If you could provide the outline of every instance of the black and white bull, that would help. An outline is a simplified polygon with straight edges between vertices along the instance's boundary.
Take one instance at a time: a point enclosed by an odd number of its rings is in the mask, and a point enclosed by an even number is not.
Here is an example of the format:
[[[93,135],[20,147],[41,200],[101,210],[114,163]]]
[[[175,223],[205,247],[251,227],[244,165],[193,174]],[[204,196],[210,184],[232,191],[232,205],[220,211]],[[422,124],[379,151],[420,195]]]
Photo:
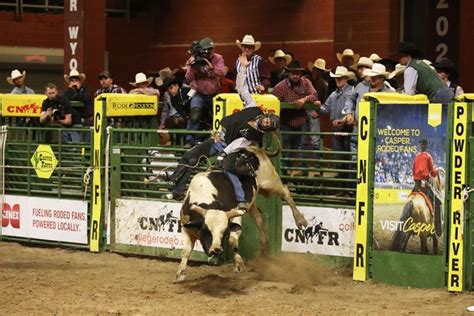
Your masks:
[[[242,216],[244,212],[235,208],[237,204],[232,186],[221,170],[212,170],[196,174],[191,181],[181,211],[181,221],[183,228],[182,233],[184,245],[181,256],[181,262],[178,269],[175,282],[185,281],[187,263],[195,244],[196,240],[200,241],[205,252],[211,258],[223,252],[222,242],[228,236],[229,243],[234,253],[234,272],[242,272],[245,268],[243,260],[238,252],[238,244],[241,231]],[[307,221],[297,208],[287,186],[283,185],[278,174],[264,150],[256,147],[249,147],[245,149],[257,158],[252,160],[252,166],[255,171],[255,177],[248,176],[240,177],[245,194],[246,199],[249,204],[248,212],[255,220],[259,230],[260,247],[261,251],[266,251],[268,244],[262,213],[257,206],[256,199],[259,192],[268,197],[271,193],[285,200],[291,208],[296,225],[301,228],[307,226]]]

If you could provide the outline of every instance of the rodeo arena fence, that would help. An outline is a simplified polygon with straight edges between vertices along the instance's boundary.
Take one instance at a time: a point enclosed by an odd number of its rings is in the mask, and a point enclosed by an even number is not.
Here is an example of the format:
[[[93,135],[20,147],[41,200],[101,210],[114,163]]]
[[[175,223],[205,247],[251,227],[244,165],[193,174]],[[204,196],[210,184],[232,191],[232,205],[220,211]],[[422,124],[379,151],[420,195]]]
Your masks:
[[[474,235],[470,212],[474,205],[469,195],[474,184],[474,152],[472,127],[474,95],[466,94],[450,104],[430,104],[425,95],[409,96],[375,93],[365,95],[360,105],[357,133],[299,132],[280,131],[280,137],[297,135],[304,139],[298,149],[282,148],[281,154],[271,159],[285,184],[289,187],[296,204],[310,224],[303,230],[295,226],[289,207],[278,198],[258,196],[258,204],[265,216],[270,253],[291,252],[325,255],[335,262],[353,262],[353,279],[361,281],[371,279],[390,284],[420,287],[446,287],[450,291],[472,290],[473,286]],[[6,95],[0,95],[2,125],[0,141],[1,146],[2,218],[0,238],[4,240],[87,249],[93,252],[108,250],[121,253],[150,255],[178,259],[183,245],[179,218],[181,202],[161,199],[173,186],[159,176],[164,172],[173,172],[185,150],[184,139],[191,131],[178,129],[156,130],[159,106],[156,97],[139,95],[103,94],[95,99],[94,127],[89,128],[29,127],[28,121],[39,119],[43,95]],[[418,153],[420,140],[425,141],[439,173],[428,183],[435,197],[431,203],[426,195],[413,192],[413,161]],[[244,259],[252,259],[257,255],[259,243],[257,227],[254,221],[244,216],[239,248]],[[237,94],[221,94],[214,98],[213,128],[218,129],[222,118],[243,108]],[[357,138],[358,152],[333,151],[327,146],[334,135]],[[294,108],[294,104],[280,103],[273,95],[254,96],[263,110],[278,114],[282,108]],[[198,243],[191,260],[206,261],[207,257]],[[264,140],[264,148],[274,148],[278,145],[269,134]],[[71,132],[80,134],[80,142],[72,143],[64,141]],[[214,160],[210,159],[197,167],[195,172],[205,171]],[[198,140],[209,137],[210,131],[192,132]],[[435,209],[441,210],[440,225],[435,220]],[[229,261],[232,252],[228,250],[224,259]]]

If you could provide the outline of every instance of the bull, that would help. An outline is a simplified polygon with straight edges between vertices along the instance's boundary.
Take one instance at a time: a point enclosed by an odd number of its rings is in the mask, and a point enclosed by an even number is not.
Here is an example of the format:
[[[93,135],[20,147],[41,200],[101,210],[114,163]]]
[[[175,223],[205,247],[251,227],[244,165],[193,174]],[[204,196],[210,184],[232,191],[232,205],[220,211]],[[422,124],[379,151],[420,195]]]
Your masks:
[[[238,251],[239,238],[241,234],[241,227],[243,211],[235,209],[236,203],[233,188],[221,170],[211,170],[196,174],[191,181],[181,209],[181,223],[183,227],[182,233],[184,245],[181,256],[181,261],[176,276],[175,282],[185,281],[187,263],[195,244],[196,240],[199,240],[211,263],[223,251],[222,242],[228,237],[229,244],[233,252],[234,266],[234,272],[242,272],[246,267]],[[297,208],[287,186],[283,184],[278,174],[264,150],[257,147],[250,146],[243,150],[253,158],[248,160],[256,176],[242,176],[241,179],[246,199],[249,204],[248,212],[255,220],[259,231],[260,251],[268,249],[268,242],[264,225],[262,212],[257,206],[256,200],[259,193],[267,197],[271,194],[278,196],[285,200],[291,208],[296,225],[300,228],[307,227],[307,221]]]

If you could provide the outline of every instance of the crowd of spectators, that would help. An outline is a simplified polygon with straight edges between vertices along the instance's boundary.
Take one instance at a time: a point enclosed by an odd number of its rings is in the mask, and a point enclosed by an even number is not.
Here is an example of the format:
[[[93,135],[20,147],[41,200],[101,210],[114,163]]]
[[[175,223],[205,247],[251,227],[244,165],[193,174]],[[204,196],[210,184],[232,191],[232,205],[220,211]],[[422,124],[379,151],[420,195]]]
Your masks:
[[[396,91],[408,94],[425,93],[432,102],[446,102],[463,91],[457,82],[457,69],[452,61],[445,59],[434,65],[422,59],[422,54],[413,44],[402,42],[392,59],[380,57],[374,53],[367,57],[361,56],[348,48],[336,54],[338,62],[333,71],[327,67],[326,60],[320,56],[304,68],[296,56],[281,49],[275,50],[272,56],[262,56],[258,54],[263,44],[250,35],[246,35],[240,40],[236,40],[236,56],[232,71],[226,66],[223,56],[216,52],[213,40],[207,37],[193,43],[188,51],[190,56],[183,66],[172,69],[167,67],[160,70],[159,77],[153,78],[142,72],[137,73],[130,83],[132,88],[128,93],[135,94],[155,95],[161,101],[157,129],[185,128],[192,131],[212,129],[212,100],[218,93],[235,92],[234,76],[240,67],[238,55],[245,54],[250,63],[246,70],[249,90],[255,94],[271,93],[281,101],[294,104],[294,108],[281,110],[282,131],[321,132],[320,115],[328,115],[331,128],[327,132],[357,132],[357,106],[365,92]],[[47,125],[53,123],[63,126],[92,126],[93,98],[103,93],[127,93],[125,89],[115,84],[111,73],[106,70],[97,75],[101,88],[92,94],[85,83],[85,75],[74,69],[64,76],[67,87],[60,95],[65,98],[59,102],[51,102],[50,94],[54,84],[46,85],[45,92],[48,96],[43,105],[41,119],[30,124]],[[319,150],[321,146],[319,136],[285,135],[283,139],[283,148]],[[35,92],[26,86],[26,72],[15,69],[6,80],[14,87],[11,93],[28,94]],[[332,147],[338,151],[357,151],[357,141],[344,134],[339,133],[332,137]],[[184,138],[184,146],[188,148],[200,141],[191,133]],[[82,107],[70,107],[69,101],[82,101]],[[76,111],[79,119],[69,120],[63,118],[70,112],[74,119]],[[62,115],[57,120],[51,113],[60,110]],[[120,127],[120,119],[112,123]]]

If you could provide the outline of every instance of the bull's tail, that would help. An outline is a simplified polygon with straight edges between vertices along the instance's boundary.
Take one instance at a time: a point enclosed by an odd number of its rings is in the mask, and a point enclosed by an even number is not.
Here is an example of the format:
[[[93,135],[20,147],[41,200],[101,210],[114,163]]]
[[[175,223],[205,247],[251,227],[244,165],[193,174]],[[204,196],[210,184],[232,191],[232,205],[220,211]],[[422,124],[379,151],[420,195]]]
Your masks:
[[[277,145],[275,150],[273,151],[269,151],[265,149],[265,152],[268,157],[275,157],[280,154],[281,150],[281,144],[280,139],[275,131],[272,132],[272,137]]]
[[[405,251],[406,244],[409,237],[408,233],[407,233],[402,230],[397,229],[392,238],[390,250],[392,251],[396,251],[401,252]],[[413,201],[411,200],[407,202],[408,203],[404,206],[400,220],[400,222],[405,222],[413,213],[414,206],[413,205]]]

